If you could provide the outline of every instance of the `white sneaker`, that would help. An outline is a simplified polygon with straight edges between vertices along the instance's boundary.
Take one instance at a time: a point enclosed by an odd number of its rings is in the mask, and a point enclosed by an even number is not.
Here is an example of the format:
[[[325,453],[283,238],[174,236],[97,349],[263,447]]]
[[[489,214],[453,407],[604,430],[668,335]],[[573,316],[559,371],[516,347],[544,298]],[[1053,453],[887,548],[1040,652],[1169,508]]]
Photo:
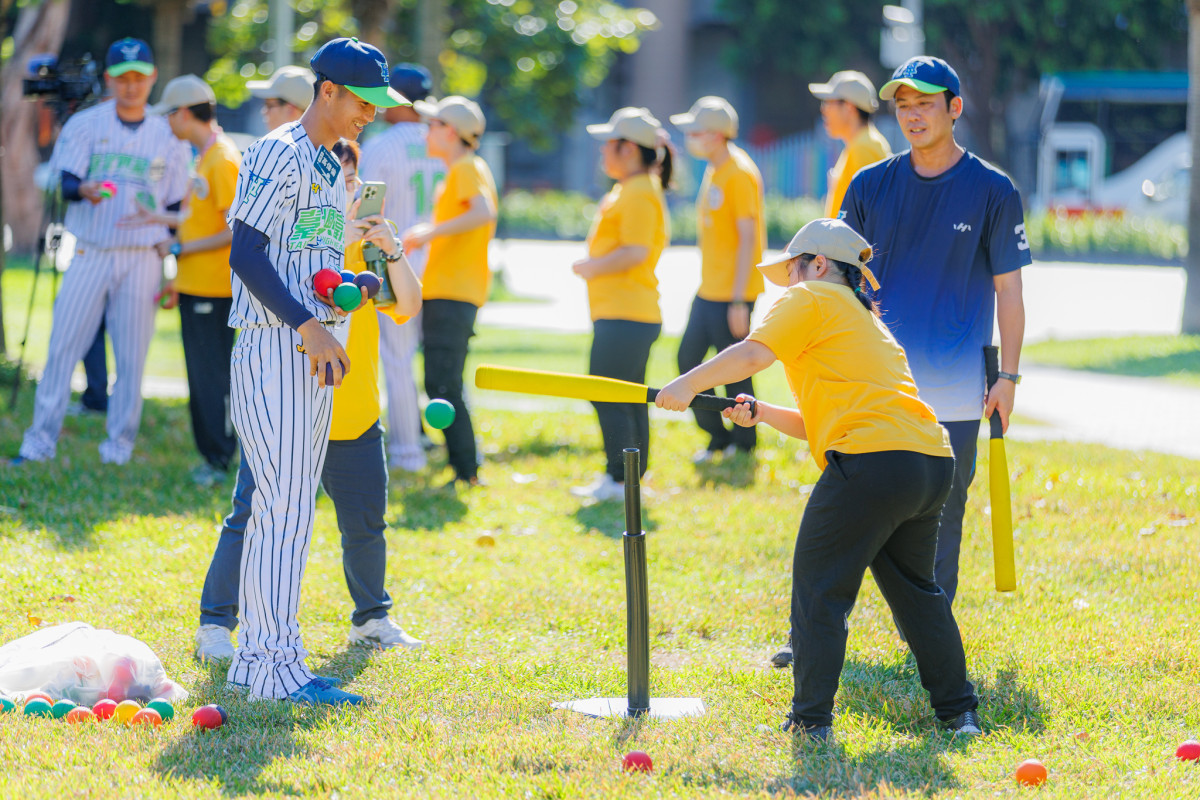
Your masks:
[[[195,639],[196,643],[195,656],[201,661],[222,661],[231,660],[234,655],[234,647],[231,641],[229,629],[220,625],[206,624],[199,627]]]
[[[624,498],[624,484],[613,479],[608,473],[605,473],[592,483],[586,486],[574,487],[570,489],[571,494],[578,497],[600,501],[620,500]]]
[[[362,625],[353,625],[349,635],[349,643],[357,645],[362,645],[384,650],[399,647],[410,649],[416,649],[424,646],[424,642],[409,635],[398,625],[388,617],[384,617],[367,621]]]

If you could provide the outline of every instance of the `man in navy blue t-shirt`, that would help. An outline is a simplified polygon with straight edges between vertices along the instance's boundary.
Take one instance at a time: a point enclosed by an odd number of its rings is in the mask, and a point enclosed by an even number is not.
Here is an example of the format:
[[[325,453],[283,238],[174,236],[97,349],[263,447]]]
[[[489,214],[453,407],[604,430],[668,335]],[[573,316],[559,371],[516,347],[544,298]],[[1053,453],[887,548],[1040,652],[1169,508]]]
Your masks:
[[[1013,407],[1024,328],[1021,268],[1032,264],[1019,194],[1008,176],[959,145],[954,138],[954,122],[962,113],[959,77],[943,60],[920,55],[900,66],[880,91],[880,98],[895,101],[896,118],[911,149],[859,171],[850,185],[840,216],[871,243],[876,253],[871,265],[882,287],[877,294],[884,321],[905,349],[921,398],[931,405],[949,433],[957,464],[954,485],[941,515],[935,571],[937,582],[953,601],[956,593],[963,513],[975,468],[976,445],[981,417],[997,410],[1006,430]],[[994,318],[998,322],[1001,350],[1001,379],[987,392],[982,347],[991,344]]]

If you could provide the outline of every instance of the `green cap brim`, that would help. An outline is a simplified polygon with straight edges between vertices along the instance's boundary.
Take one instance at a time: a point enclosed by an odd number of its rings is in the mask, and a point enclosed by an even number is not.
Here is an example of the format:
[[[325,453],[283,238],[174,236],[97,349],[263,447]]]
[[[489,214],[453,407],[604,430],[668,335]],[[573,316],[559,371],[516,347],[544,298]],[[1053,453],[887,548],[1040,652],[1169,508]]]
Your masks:
[[[879,94],[880,98],[884,100],[889,100],[893,98],[897,89],[901,86],[906,86],[924,94],[935,94],[948,91],[947,87],[940,86],[922,81],[909,78],[902,78],[890,81],[881,88]]]
[[[155,70],[155,65],[146,62],[134,61],[114,65],[107,68],[107,74],[112,77],[117,77],[132,71],[148,76],[152,75]]]
[[[389,86],[371,87],[362,87],[346,86],[346,88],[360,98],[378,107],[389,108],[413,105],[405,97]]]

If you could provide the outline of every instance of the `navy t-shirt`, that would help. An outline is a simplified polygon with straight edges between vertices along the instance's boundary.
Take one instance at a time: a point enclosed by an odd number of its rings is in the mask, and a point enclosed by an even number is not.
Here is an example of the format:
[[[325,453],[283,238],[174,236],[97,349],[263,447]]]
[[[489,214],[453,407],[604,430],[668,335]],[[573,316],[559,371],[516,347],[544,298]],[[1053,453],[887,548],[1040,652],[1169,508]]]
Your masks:
[[[882,287],[877,294],[883,319],[906,352],[920,397],[932,406],[940,422],[980,419],[986,390],[982,348],[992,342],[995,307],[994,277],[1032,264],[1019,194],[1008,175],[968,152],[951,168],[934,178],[923,178],[912,169],[909,150],[859,171],[851,182],[839,215],[873,245],[875,255],[870,265]]]

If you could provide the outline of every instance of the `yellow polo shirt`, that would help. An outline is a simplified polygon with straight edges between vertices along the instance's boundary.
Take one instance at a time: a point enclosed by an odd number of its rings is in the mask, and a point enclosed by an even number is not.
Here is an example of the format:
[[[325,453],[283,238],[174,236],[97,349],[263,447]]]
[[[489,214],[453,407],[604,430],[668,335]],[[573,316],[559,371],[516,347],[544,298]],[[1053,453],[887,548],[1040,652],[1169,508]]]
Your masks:
[[[379,384],[379,351],[380,323],[373,301],[369,301],[350,316],[350,327],[346,350],[352,366],[340,386],[334,389],[330,439],[342,441],[357,439],[379,420],[381,412]],[[357,272],[365,269],[361,240],[347,248],[345,255],[345,269]],[[411,318],[394,313],[395,306],[378,310],[402,325]]]
[[[480,307],[486,302],[490,281],[488,246],[495,233],[495,222],[458,234],[437,237],[431,240],[426,270],[422,278],[424,299],[446,299],[464,301]],[[436,191],[432,219],[435,225],[467,212],[474,197],[484,195],[490,199],[494,208],[498,209],[498,196],[493,176],[483,159],[470,152],[451,165]]]
[[[761,261],[765,240],[765,220],[763,210],[763,183],[758,168],[744,151],[733,145],[729,145],[730,157],[715,170],[710,166],[706,169],[697,200],[698,238],[702,262],[702,275],[698,296],[712,302],[753,301],[764,290],[763,275],[753,266]],[[739,241],[737,221],[748,218],[754,222],[755,239],[744,296],[733,298]]]
[[[880,319],[863,307],[849,287],[818,281],[794,285],[783,294],[748,338],[768,346],[783,365],[786,377],[804,421],[811,453],[821,471],[825,469],[827,449],[848,454],[902,450],[937,456],[952,456],[947,431],[938,423],[932,408],[920,399],[903,350]]]
[[[854,175],[862,168],[892,156],[892,152],[887,141],[878,131],[873,124],[868,123],[842,152],[834,167],[830,172],[829,191],[826,208],[826,217],[837,218],[846,192]]]
[[[640,174],[614,186],[602,201],[587,240],[589,257],[601,257],[623,246],[638,245],[648,248],[647,258],[626,270],[602,275],[587,281],[591,319],[616,319],[661,324],[658,285],[655,269],[659,258],[669,239],[669,223],[661,184],[657,176]]]
[[[218,134],[215,141],[200,157],[185,204],[185,213],[178,229],[178,241],[184,243],[208,237],[227,230],[226,216],[235,196],[237,176],[241,157],[236,145],[223,134]],[[231,297],[231,271],[229,260],[231,246],[179,256],[175,287],[180,293],[206,297]]]

